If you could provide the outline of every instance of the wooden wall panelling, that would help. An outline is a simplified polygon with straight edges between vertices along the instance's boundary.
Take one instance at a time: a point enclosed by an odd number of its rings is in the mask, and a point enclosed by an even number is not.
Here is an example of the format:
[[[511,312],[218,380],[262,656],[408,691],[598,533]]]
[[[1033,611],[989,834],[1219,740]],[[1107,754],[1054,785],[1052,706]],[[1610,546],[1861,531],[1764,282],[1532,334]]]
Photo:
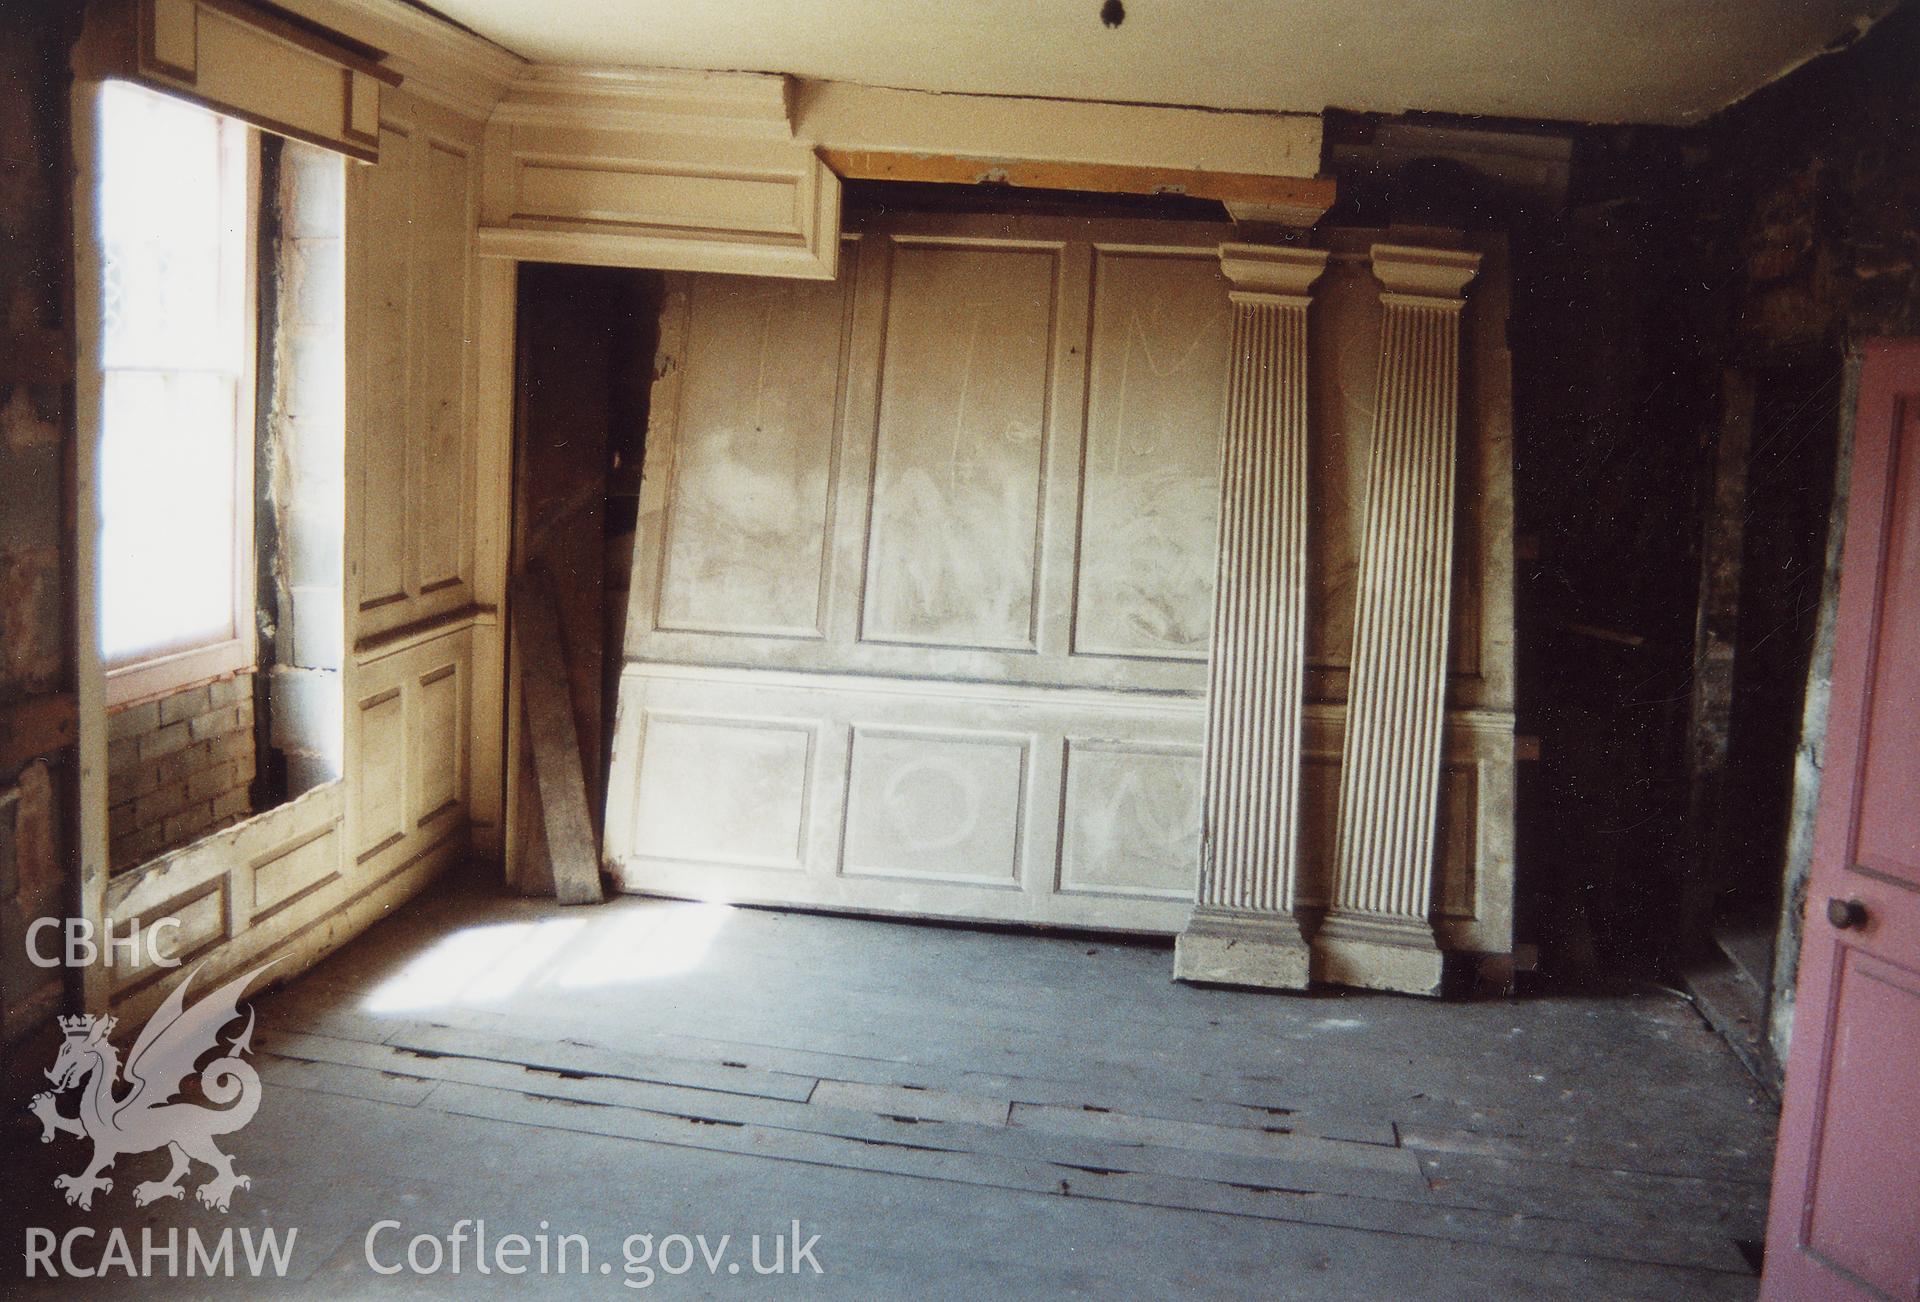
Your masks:
[[[517,264],[509,260],[476,259],[478,327],[475,342],[475,428],[474,603],[473,711],[470,721],[471,790],[469,812],[475,853],[497,861],[505,858],[509,746],[506,679],[508,659],[503,618],[509,560],[514,427],[515,323]]]
[[[692,335],[703,312],[697,276],[674,281],[662,317],[662,376],[655,389],[627,636],[627,655],[698,663],[721,651],[733,662],[800,670],[835,668],[1192,692],[1204,687],[1204,645],[1183,655],[1124,655],[1074,645],[1082,522],[1081,462],[1095,293],[1094,249],[1079,221],[996,219],[897,220],[851,234],[845,259],[840,381],[829,406],[824,385],[804,403],[811,440],[832,419],[836,478],[824,509],[829,521],[825,636],[809,637],[783,623],[756,633],[744,611],[719,628],[709,611],[690,619],[684,592],[663,602],[662,573],[693,583],[699,573],[680,568],[691,544],[677,495],[682,455],[681,425],[694,421],[693,440],[711,439],[724,422],[704,413]],[[911,358],[915,333],[926,335],[928,313],[1007,313],[1005,338],[1028,341],[1039,355],[1019,359],[1021,412],[990,410],[1015,400],[1003,360],[985,398],[994,433],[912,448],[889,436],[889,420],[905,431],[925,416],[953,429],[962,398],[980,413],[978,394],[962,394],[960,355],[950,367],[922,367]],[[1195,255],[1211,258],[1219,227],[1121,222],[1100,245],[1114,256],[1182,268]],[[925,267],[1033,268],[1027,299],[969,306],[967,275],[921,285]],[[1175,575],[1129,586],[1122,572],[1153,540],[1129,534],[1125,556],[1105,550],[1107,587],[1086,606],[1166,597]],[[939,591],[991,592],[998,605],[973,628],[942,622]],[[1146,410],[1172,411],[1145,367],[1131,380],[1116,359],[1106,372]],[[755,486],[777,502],[767,518],[781,517],[803,496],[809,520],[819,519],[820,496],[761,480]],[[1195,438],[1211,457],[1218,432],[1188,428],[1166,435],[1164,446]],[[751,556],[737,541],[718,537],[700,546],[712,554]],[[1020,488],[997,487],[988,467],[1019,468]],[[870,562],[908,542],[915,553],[876,570]],[[1133,614],[1110,604],[1096,616],[1126,627]],[[1098,333],[1125,334],[1121,312],[1112,308]],[[1095,391],[1106,422],[1118,408],[1114,397]],[[1165,625],[1165,615],[1142,609],[1142,627]],[[1089,501],[1105,523],[1126,514]],[[967,484],[944,502],[945,480]]]
[[[129,27],[123,38],[129,49],[116,73],[275,132],[368,161],[377,158],[380,142],[377,131],[383,87],[397,85],[402,78],[360,50],[239,0],[126,0],[117,10]]]
[[[176,933],[161,932],[153,945],[166,957],[190,964],[270,920],[300,894],[323,886],[337,877],[342,866],[337,836],[343,810],[343,788],[330,783],[266,814],[115,877],[108,887],[108,910],[120,936],[134,929],[144,936],[158,919],[173,918],[179,923]],[[168,969],[146,965],[149,945],[142,943],[139,963],[112,968],[116,1004]]]
[[[386,0],[276,0],[276,7],[321,24],[353,40],[389,52],[382,65],[402,75],[407,94],[443,106],[476,123],[484,123],[511,81],[526,68],[526,61],[483,38],[447,22],[425,8]]]
[[[643,499],[642,543],[637,564],[629,654],[656,654],[665,642],[692,654],[737,655],[744,646],[775,646],[774,654],[800,664],[842,664],[848,657],[924,658],[942,653],[975,665],[987,655],[1062,660],[1070,653],[1091,247],[1003,223],[981,223],[976,238],[910,242],[907,263],[946,260],[977,275],[949,277],[945,286],[908,288],[928,302],[966,315],[979,269],[965,265],[996,256],[1041,264],[1026,339],[1039,347],[1026,388],[1024,421],[1014,421],[1012,447],[1025,449],[1014,508],[1026,521],[1018,565],[1005,567],[1020,608],[1014,640],[1022,645],[979,652],[973,645],[939,648],[918,641],[863,639],[873,607],[868,565],[875,556],[891,557],[885,527],[869,528],[875,462],[885,463],[887,376],[895,398],[946,417],[950,435],[969,381],[964,356],[950,374],[921,366],[896,369],[894,347],[904,335],[892,308],[900,281],[901,245],[892,238],[858,235],[848,240],[843,295],[832,307],[839,377],[830,389],[822,379],[806,404],[809,440],[827,439],[838,476],[828,496],[817,489],[823,458],[817,450],[807,464],[807,564],[817,555],[815,519],[829,538],[825,635],[805,636],[814,620],[785,620],[777,641],[765,621],[702,618],[698,637],[684,626],[696,621],[663,616],[659,572],[683,554],[675,535],[693,519],[677,500],[688,463],[698,464],[683,444],[711,437],[708,424],[737,428],[740,418],[703,415],[701,361],[696,352],[703,278],[674,280],[663,321],[663,348],[669,360],[656,387],[647,484],[665,490]],[[641,723],[623,708],[622,729],[641,727],[652,740],[635,759],[626,732],[617,741],[609,818],[609,858],[641,827],[666,840],[643,842],[649,872],[677,855],[687,867],[706,828],[734,828],[742,844],[708,849],[707,863],[751,871],[766,880],[775,871],[824,879],[811,888],[817,898],[857,899],[864,889],[904,902],[925,891],[951,895],[992,891],[990,907],[1006,916],[1051,917],[1056,873],[1028,867],[1029,846],[1046,845],[1057,856],[1065,737],[1054,743],[1016,743],[1007,738],[1022,723],[1015,715],[985,740],[951,728],[904,727],[891,709],[829,726],[818,719],[762,730],[697,718],[664,718]],[[975,782],[979,799],[995,802],[1005,817],[981,830],[998,884],[951,880],[961,873],[955,847],[939,838],[907,854],[895,824],[896,804],[913,799],[912,783],[886,793],[895,764]],[[707,807],[676,792],[727,791],[779,813],[756,823],[749,808],[683,820],[672,812]],[[804,832],[794,773],[819,774]],[[895,521],[897,539],[918,546],[925,524],[906,511]],[[966,563],[963,548],[925,565],[926,588],[937,586],[945,562]],[[783,503],[797,496],[784,485],[764,485],[757,496]],[[899,477],[907,484],[929,480],[928,467],[908,464]],[[722,279],[715,290],[730,299],[749,293]],[[1105,870],[1087,867],[1079,885],[1091,889]],[[990,321],[994,303],[971,308],[977,324]],[[1105,852],[1079,837],[1083,863]],[[977,643],[994,639],[961,629],[955,640]],[[917,872],[905,863],[918,858],[945,865]],[[847,839],[848,873],[832,869]],[[933,449],[953,463],[956,439]],[[1078,902],[1083,917],[1097,912],[1090,896]],[[1173,872],[1191,873],[1191,861],[1175,861]],[[636,790],[642,806],[636,812],[625,794]]]
[[[416,279],[410,324],[411,392],[408,484],[412,497],[409,590],[419,604],[415,618],[430,616],[442,603],[433,599],[450,595],[456,605],[471,603],[473,476],[471,365],[467,343],[472,338],[473,298],[470,252],[476,167],[473,148],[428,129],[418,138],[413,273]]]
[[[1156,892],[1193,879],[1197,852],[1160,833],[1195,796],[1208,638],[1177,613],[1212,609],[1214,539],[1182,504],[1216,494],[1227,289],[1216,268],[1220,226],[1037,219],[888,217],[848,232],[839,289],[772,286],[726,277],[670,275],[664,303],[607,818],[607,852],[626,888],[970,916],[1179,928],[1186,909]],[[1477,564],[1473,673],[1451,672],[1435,880],[1447,906],[1438,924],[1448,947],[1505,949],[1510,925],[1510,643],[1501,632],[1508,503],[1502,299],[1488,294],[1469,303],[1461,437],[1480,451],[1462,466],[1460,546]],[[1381,304],[1365,260],[1373,233],[1334,231],[1309,349],[1309,559],[1356,557],[1371,427]],[[887,836],[861,830],[851,843],[860,874],[815,878],[884,802],[870,777],[900,769],[903,730],[974,782],[977,798],[1005,811],[1005,751],[984,740],[937,747],[932,733],[1026,734],[1018,887],[883,872]],[[1354,577],[1352,566],[1308,591],[1308,661],[1301,805],[1300,902],[1311,920],[1330,891]],[[1001,389],[995,422],[958,428],[968,313],[1010,313],[1022,355],[992,362]],[[1020,522],[1013,549],[947,547],[940,521],[970,501],[981,519]],[[1050,261],[1045,315],[1031,292],[973,305],[971,285]],[[748,454],[768,428],[756,385],[720,382],[750,372],[782,389],[783,457]],[[917,716],[898,697],[990,683],[972,715]],[[1184,731],[1136,734],[1103,711],[1120,696],[1191,720]],[[1067,695],[1089,711],[1049,734],[1006,700]],[[1118,787],[1137,794],[1129,838],[1102,837],[1094,809]],[[743,322],[769,302],[795,355],[765,355]],[[915,338],[944,330],[953,365],[914,362]],[[725,789],[772,813],[758,826],[745,805],[731,812],[687,790]],[[947,613],[911,597],[943,591],[979,596]],[[757,685],[783,692],[781,707],[740,705]],[[725,824],[738,843],[699,849],[706,827]],[[972,464],[976,479],[947,499],[948,470]],[[1322,516],[1322,505],[1343,483],[1357,500]],[[1344,630],[1348,648],[1325,654],[1327,625]],[[827,681],[860,703],[828,705]],[[1327,354],[1358,353],[1364,366],[1331,365]],[[943,258],[972,274],[928,275]],[[707,674],[699,691],[670,677]]]
[[[621,886],[695,898],[792,903],[905,915],[962,917],[1164,932],[1178,928],[1192,905],[1197,869],[1201,702],[1191,699],[983,684],[913,682],[872,677],[631,664],[625,670],[607,829],[607,859]]]
[[[120,935],[131,925],[149,926],[157,918],[172,917],[181,922],[176,938],[163,933],[174,954],[198,964],[195,989],[202,989],[270,959],[277,960],[270,979],[279,979],[310,965],[415,894],[465,849],[456,823],[434,838],[420,837],[411,852],[377,873],[353,865],[345,843],[346,784],[336,783],[314,789],[293,801],[112,881],[107,912]],[[101,969],[113,985],[101,1006],[130,1021],[148,1016],[173,986],[172,978],[149,969]]]
[[[395,152],[382,165],[349,168],[346,403],[350,466],[345,543],[349,570],[346,777],[126,874],[107,878],[103,794],[94,778],[83,778],[81,913],[97,927],[176,916],[208,982],[273,956],[287,976],[346,940],[417,891],[466,848],[467,812],[475,786],[497,788],[498,750],[485,742],[489,716],[497,737],[500,643],[494,612],[504,580],[505,439],[511,429],[495,410],[511,379],[499,374],[478,417],[476,335],[511,354],[512,268],[488,268],[490,316],[476,321],[472,247],[477,205],[480,126],[517,59],[410,10],[351,0],[289,0],[289,8],[365,42],[401,44],[410,90],[383,95],[381,140]],[[75,241],[93,244],[92,121],[100,52],[91,46],[75,55],[74,154],[84,165],[74,194]],[[150,973],[95,966],[84,974],[87,1007],[144,1017],[170,986]],[[105,773],[98,656],[84,656],[77,695],[84,771]],[[98,267],[78,259],[75,292],[82,337],[97,340]],[[97,372],[83,366],[76,378],[78,427],[98,427]],[[82,437],[79,476],[82,519],[90,512],[93,440]],[[91,627],[93,592],[82,584],[79,627]],[[82,530],[78,569],[92,571],[91,535]],[[378,849],[362,858],[368,828]],[[481,455],[480,426],[493,441]]]
[[[375,169],[354,171],[348,176],[349,230],[385,232],[385,237],[350,244],[348,361],[358,361],[359,383],[348,388],[348,510],[357,554],[348,570],[350,628],[372,632],[383,616],[390,627],[409,595],[406,559],[412,498],[407,490],[409,458],[407,434],[412,395],[411,366],[414,277],[409,269],[416,195],[411,166],[418,132],[390,106],[381,128],[386,163]]]
[[[842,376],[834,436],[839,450],[828,559],[827,612],[827,644],[844,649],[859,645],[865,602],[863,574],[869,547],[874,459],[882,378],[881,367],[892,280],[893,241],[883,235],[854,235],[843,242],[842,274],[857,254],[841,367]]]
[[[350,522],[359,555],[349,574],[351,634],[359,641],[474,606],[476,511],[500,509],[498,503],[477,500],[475,328],[478,294],[472,254],[478,180],[477,131],[465,119],[401,93],[387,95],[382,124],[383,161],[350,174],[350,199],[366,228],[388,234],[358,243],[352,281],[365,328],[354,331],[361,377],[359,403],[349,405]]]
[[[864,578],[863,641],[1023,651],[1036,650],[1038,555],[1044,509],[1049,387],[1062,250],[995,243],[922,243],[907,237],[894,242],[875,447],[869,546]]]
[[[823,637],[838,431],[837,416],[846,316],[852,305],[852,274],[831,282],[777,281],[755,278],[698,278],[686,282],[686,329],[676,401],[681,404],[659,575],[658,625],[682,631],[801,638]]]
[[[840,231],[840,181],[808,144],[792,139],[785,78],[752,74],[538,68],[524,73],[489,122],[481,251],[526,260],[830,279],[835,275]]]
[[[1092,733],[1065,736],[1059,817],[1060,845],[1055,889],[1063,894],[1142,897],[1187,904],[1195,888],[1186,867],[1199,863],[1202,831],[1202,747],[1186,739],[1119,739]]]
[[[1203,661],[1208,651],[1212,613],[1213,563],[1219,508],[1220,446],[1231,315],[1217,253],[1214,249],[1121,249],[1095,245],[1091,271],[1091,314],[1086,333],[1088,399],[1082,453],[1085,507],[1080,514],[1072,647],[1075,654]]]
[[[89,21],[73,53],[68,119],[72,132],[73,184],[71,227],[73,242],[74,378],[74,574],[84,580],[75,583],[74,630],[99,628],[99,583],[86,578],[100,573],[99,530],[78,526],[78,522],[97,519],[101,492],[99,462],[103,375],[95,361],[101,356],[104,259],[82,251],[100,249],[98,99],[105,72],[98,26]],[[99,935],[109,921],[108,737],[104,670],[98,638],[77,635],[74,648],[78,787],[78,914]],[[86,1011],[105,1012],[113,997],[111,970],[98,964],[87,967],[80,978]]]
[[[345,734],[347,765],[344,846],[349,875],[362,882],[379,880],[446,844],[465,850],[466,810],[470,786],[470,724],[473,708],[473,627],[463,626],[356,658],[347,687]]]
[[[1039,513],[1031,584],[1036,606],[1033,616],[1035,658],[1058,665],[1073,659],[1076,593],[1081,584],[1079,550],[1081,532],[1076,526],[1086,503],[1082,470],[1085,452],[1085,416],[1090,398],[1089,367],[1093,296],[1093,245],[1082,240],[1064,239],[1051,247],[1055,265],[1052,325],[1047,355],[1048,389],[1042,427],[1041,475],[1036,494]],[[989,371],[989,383],[998,378]]]
[[[1515,705],[1514,538],[1512,371],[1507,332],[1511,295],[1509,251],[1504,235],[1477,236],[1468,243],[1482,256],[1471,307],[1463,322],[1466,367],[1462,443],[1469,453],[1462,465],[1462,511],[1455,534],[1476,556],[1471,586],[1456,577],[1457,590],[1464,594],[1454,603],[1463,621],[1471,620],[1478,638],[1471,654],[1456,647],[1450,658],[1449,706],[1512,714]]]

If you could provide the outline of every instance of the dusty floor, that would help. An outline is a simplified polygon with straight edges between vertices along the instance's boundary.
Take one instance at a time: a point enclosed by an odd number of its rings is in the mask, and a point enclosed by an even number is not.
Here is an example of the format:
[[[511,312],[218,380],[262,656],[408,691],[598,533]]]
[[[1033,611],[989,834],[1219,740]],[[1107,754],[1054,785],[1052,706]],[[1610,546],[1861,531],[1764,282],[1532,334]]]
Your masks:
[[[29,1146],[5,1176],[8,1211],[56,1234],[84,1224],[76,1264],[99,1264],[110,1226],[123,1226],[137,1258],[143,1227],[298,1229],[283,1281],[88,1281],[84,1295],[359,1297],[521,1291],[568,1297],[773,1293],[850,1297],[1743,1297],[1757,1284],[1738,1243],[1761,1239],[1774,1116],[1733,1057],[1681,1000],[1662,993],[1439,1006],[1391,996],[1268,996],[1174,985],[1164,946],[965,930],[628,899],[583,911],[448,889],[422,901],[290,986],[255,1001],[262,1104],[252,1123],[223,1142],[250,1180],[224,1217],[188,1199],[135,1208],[132,1186],[165,1172],[164,1156],[123,1157],[90,1214],[67,1209],[50,1180],[85,1163],[80,1139]],[[449,1240],[459,1221],[483,1221],[491,1264],[506,1235],[526,1235],[528,1275],[476,1274],[470,1228],[454,1275]],[[576,1242],[555,1274],[560,1235],[583,1235],[592,1255],[583,1274]],[[789,1275],[756,1274],[771,1265],[777,1237]],[[554,1254],[537,1274],[540,1236]]]

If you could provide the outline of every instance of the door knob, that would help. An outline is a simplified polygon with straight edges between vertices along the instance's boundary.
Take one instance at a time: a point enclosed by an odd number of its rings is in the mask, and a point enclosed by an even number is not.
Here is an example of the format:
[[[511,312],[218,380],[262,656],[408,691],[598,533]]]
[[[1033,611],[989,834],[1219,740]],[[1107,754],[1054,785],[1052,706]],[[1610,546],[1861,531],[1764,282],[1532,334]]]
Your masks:
[[[1827,907],[1827,915],[1831,924],[1838,929],[1855,929],[1864,927],[1869,919],[1866,907],[1857,900],[1846,900],[1835,898],[1829,900]]]

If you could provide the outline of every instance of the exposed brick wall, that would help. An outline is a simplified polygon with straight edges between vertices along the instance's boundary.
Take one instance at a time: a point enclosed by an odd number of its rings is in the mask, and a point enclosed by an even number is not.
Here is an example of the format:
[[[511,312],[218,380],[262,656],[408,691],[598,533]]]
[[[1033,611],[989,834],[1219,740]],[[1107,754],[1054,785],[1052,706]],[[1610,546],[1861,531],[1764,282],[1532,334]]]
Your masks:
[[[115,871],[135,865],[240,820],[252,812],[249,788],[256,774],[252,675],[241,675],[119,710],[109,714],[109,810],[110,866]]]

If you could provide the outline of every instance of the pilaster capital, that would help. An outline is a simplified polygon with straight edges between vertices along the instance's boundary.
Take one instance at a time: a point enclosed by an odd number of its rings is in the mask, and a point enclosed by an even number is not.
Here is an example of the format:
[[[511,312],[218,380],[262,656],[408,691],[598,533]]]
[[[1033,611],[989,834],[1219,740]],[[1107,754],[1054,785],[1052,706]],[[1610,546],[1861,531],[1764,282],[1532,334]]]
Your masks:
[[[1222,271],[1231,284],[1230,296],[1233,302],[1252,304],[1270,303],[1304,307],[1309,303],[1309,289],[1323,272],[1328,258],[1327,251],[1294,247],[1225,242],[1218,248]]]
[[[1477,275],[1482,255],[1472,251],[1374,243],[1369,250],[1372,272],[1384,287],[1383,301],[1431,307],[1458,307],[1462,301],[1465,287]]]

